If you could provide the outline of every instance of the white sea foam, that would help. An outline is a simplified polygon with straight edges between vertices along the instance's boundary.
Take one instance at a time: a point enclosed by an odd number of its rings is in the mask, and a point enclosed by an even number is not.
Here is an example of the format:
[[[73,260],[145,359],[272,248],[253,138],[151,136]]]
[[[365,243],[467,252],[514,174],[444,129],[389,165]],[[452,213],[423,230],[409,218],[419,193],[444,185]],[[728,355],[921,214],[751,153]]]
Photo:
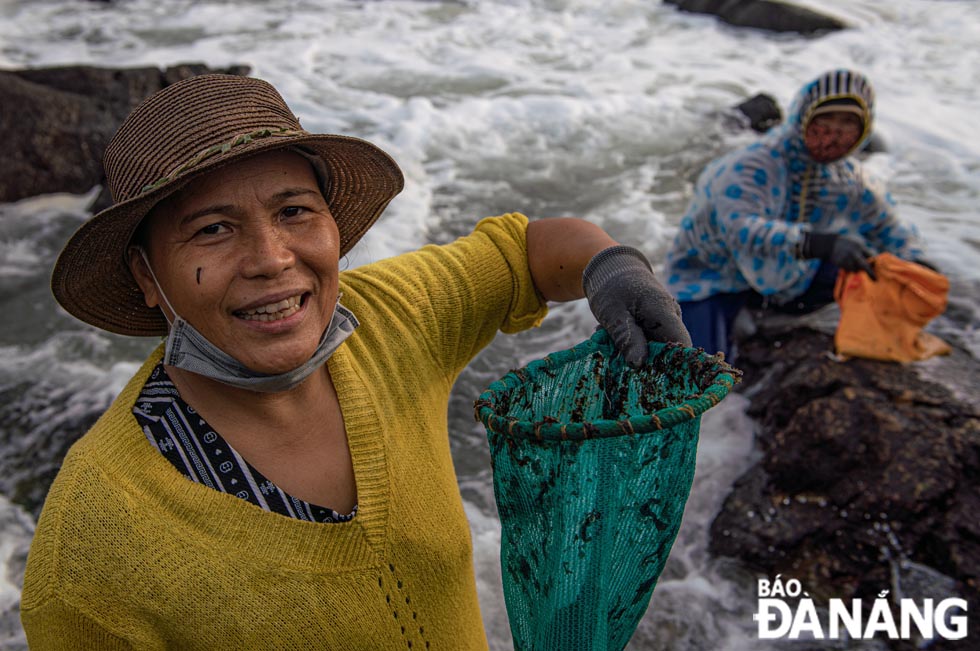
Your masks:
[[[29,515],[11,502],[4,496],[0,494],[0,530],[3,534],[0,538],[0,648],[10,651],[26,650],[26,644],[19,620],[19,609],[20,591],[27,554],[34,529],[34,523]]]
[[[916,224],[929,242],[929,256],[952,276],[956,319],[939,324],[958,344],[980,353],[978,290],[980,286],[980,123],[974,118],[980,101],[980,6],[971,0],[936,3],[926,0],[807,0],[802,4],[840,16],[855,28],[813,39],[734,29],[706,16],[680,13],[664,3],[629,0],[503,0],[479,2],[287,0],[129,0],[110,3],[10,0],[0,4],[0,68],[70,64],[160,66],[198,60],[216,67],[244,63],[277,86],[309,130],[363,136],[390,152],[406,173],[406,189],[347,259],[354,266],[464,234],[483,216],[516,210],[534,217],[575,214],[597,222],[622,241],[635,244],[656,260],[663,255],[704,162],[755,136],[723,127],[717,113],[759,91],[773,94],[785,108],[798,86],[831,66],[853,66],[868,73],[878,89],[877,130],[890,149],[869,159],[870,168],[888,180],[902,217]],[[23,379],[78,388],[71,409],[105,400],[118,391],[152,342],[123,340],[77,324],[52,303],[47,286],[48,271],[65,237],[85,218],[86,197],[43,197],[0,208],[0,307],[19,317],[0,324],[0,383]],[[733,395],[704,417],[695,486],[675,549],[631,648],[755,649],[745,585],[732,580],[706,555],[707,528],[733,480],[752,462],[751,422],[743,415],[744,399]],[[459,379],[450,408],[457,467],[473,532],[480,597],[492,649],[505,650],[511,645],[499,583],[499,538],[481,429],[471,421],[472,400],[481,389],[508,370],[587,337],[594,325],[587,306],[582,303],[555,308],[540,330],[496,340]],[[0,539],[0,569],[13,567],[2,552],[26,536],[4,526]],[[9,617],[11,586],[0,589],[0,618]]]

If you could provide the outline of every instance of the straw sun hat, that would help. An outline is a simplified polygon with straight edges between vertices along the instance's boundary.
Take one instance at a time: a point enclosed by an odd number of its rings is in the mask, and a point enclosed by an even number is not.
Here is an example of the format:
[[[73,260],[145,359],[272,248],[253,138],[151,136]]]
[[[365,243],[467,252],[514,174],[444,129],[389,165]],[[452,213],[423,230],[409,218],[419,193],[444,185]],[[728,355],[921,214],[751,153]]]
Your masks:
[[[320,157],[329,176],[325,181],[326,199],[340,231],[340,255],[345,254],[377,219],[393,197],[401,191],[404,181],[399,167],[385,152],[364,140],[340,135],[311,134],[303,129],[278,92],[267,82],[253,78],[225,75],[201,75],[174,84],[149,97],[129,115],[109,144],[103,162],[114,205],[91,218],[72,236],[57,259],[51,280],[54,297],[70,314],[96,327],[120,334],[150,336],[167,334],[167,323],[160,310],[148,308],[127,264],[127,248],[139,223],[157,203],[200,176],[252,155],[295,146]]]

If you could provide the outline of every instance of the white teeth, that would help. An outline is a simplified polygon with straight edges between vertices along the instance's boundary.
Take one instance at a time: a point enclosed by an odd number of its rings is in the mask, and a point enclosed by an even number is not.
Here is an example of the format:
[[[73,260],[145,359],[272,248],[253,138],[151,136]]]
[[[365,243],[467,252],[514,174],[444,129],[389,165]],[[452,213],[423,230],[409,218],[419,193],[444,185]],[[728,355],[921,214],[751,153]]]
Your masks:
[[[242,311],[237,313],[240,317],[249,320],[255,320],[264,322],[281,320],[290,316],[298,311],[300,307],[301,295],[297,295],[278,302],[266,305],[247,311]]]

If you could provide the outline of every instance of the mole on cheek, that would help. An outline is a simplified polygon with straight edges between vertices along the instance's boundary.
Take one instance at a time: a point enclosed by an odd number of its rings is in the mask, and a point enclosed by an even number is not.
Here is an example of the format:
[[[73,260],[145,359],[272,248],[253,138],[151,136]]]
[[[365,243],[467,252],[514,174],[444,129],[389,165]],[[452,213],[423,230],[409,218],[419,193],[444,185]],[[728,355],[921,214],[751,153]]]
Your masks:
[[[198,267],[196,273],[196,280],[198,285],[200,285],[201,281],[201,276],[202,268]]]

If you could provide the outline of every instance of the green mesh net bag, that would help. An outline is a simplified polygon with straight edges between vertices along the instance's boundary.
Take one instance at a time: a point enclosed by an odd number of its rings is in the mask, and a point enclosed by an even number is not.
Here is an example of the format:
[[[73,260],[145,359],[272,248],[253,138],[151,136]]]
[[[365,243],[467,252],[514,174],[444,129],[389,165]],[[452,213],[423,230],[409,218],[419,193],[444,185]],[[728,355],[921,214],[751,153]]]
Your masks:
[[[614,355],[612,341],[601,329],[591,339],[511,372],[490,386],[476,402],[476,416],[487,428],[493,470],[494,490],[502,527],[501,560],[504,592],[515,648],[519,651],[600,651],[624,648],[645,611],[676,536],[693,479],[701,413],[718,403],[732,387],[739,373],[717,357],[675,344],[651,343],[647,363],[640,369],[631,369],[620,355]]]

